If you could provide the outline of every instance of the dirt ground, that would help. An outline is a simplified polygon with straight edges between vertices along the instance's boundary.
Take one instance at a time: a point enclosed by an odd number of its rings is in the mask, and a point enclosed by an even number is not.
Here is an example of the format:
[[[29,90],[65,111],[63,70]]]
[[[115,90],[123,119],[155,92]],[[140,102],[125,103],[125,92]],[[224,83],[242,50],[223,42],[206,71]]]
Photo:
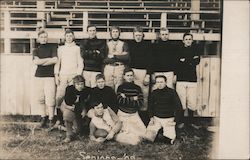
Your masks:
[[[201,124],[205,127],[199,129],[195,129],[191,127],[186,127],[180,130],[177,130],[177,139],[174,145],[172,145],[161,143],[155,143],[143,142],[137,146],[123,145],[113,141],[103,143],[105,144],[100,144],[90,141],[87,136],[78,136],[77,139],[70,143],[66,144],[62,142],[65,137],[65,132],[57,130],[50,132],[44,129],[38,129],[36,123],[27,124],[23,124],[23,119],[18,119],[14,123],[7,121],[2,122],[0,133],[1,137],[0,142],[0,159],[46,159],[50,160],[55,159],[72,159],[76,160],[87,159],[130,159],[153,160],[187,159],[188,160],[194,159],[199,160],[210,159],[211,157],[210,151],[212,147],[213,133],[206,130],[207,123]],[[22,122],[22,124],[18,123]]]

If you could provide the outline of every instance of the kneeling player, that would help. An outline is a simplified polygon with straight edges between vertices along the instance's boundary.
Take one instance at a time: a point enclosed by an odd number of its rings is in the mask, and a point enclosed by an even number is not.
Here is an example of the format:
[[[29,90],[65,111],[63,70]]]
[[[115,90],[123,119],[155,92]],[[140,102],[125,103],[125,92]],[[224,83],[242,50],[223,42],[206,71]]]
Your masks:
[[[81,127],[81,122],[83,117],[85,117],[87,110],[86,105],[87,107],[88,100],[90,95],[91,89],[87,87],[84,86],[85,81],[83,77],[79,75],[78,75],[73,78],[73,85],[67,87],[64,101],[62,104],[62,108],[63,118],[66,128],[66,138],[63,142],[70,142],[72,139],[74,134],[73,129],[74,128],[76,133],[78,133]]]
[[[148,127],[147,126],[146,139],[147,139],[154,142],[158,132],[162,127],[163,129],[163,134],[164,138],[160,141],[167,142],[173,144],[176,137],[175,125],[178,124],[181,118],[182,112],[182,106],[179,98],[175,90],[168,87],[167,86],[167,80],[165,76],[163,75],[159,75],[155,77],[157,89],[152,92],[149,99],[149,114],[151,118]]]

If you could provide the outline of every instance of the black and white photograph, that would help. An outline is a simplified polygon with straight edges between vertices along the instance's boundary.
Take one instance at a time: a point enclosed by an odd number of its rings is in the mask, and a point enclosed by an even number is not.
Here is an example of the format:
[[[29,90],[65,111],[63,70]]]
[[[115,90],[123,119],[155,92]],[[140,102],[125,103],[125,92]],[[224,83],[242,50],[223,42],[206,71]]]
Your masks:
[[[37,159],[54,160],[74,159],[78,160],[105,159],[161,160],[222,159],[249,159],[249,91],[245,91],[249,86],[249,49],[249,38],[241,28],[249,30],[249,2],[242,0],[242,4],[231,1],[231,5],[225,0],[63,0],[0,0],[0,114],[0,159]],[[242,12],[230,9],[243,7]],[[237,47],[239,42],[243,46],[240,51]],[[233,128],[226,129],[228,121]],[[232,43],[233,38],[242,40]],[[243,16],[248,12],[248,19]],[[229,121],[223,119],[230,117]]]

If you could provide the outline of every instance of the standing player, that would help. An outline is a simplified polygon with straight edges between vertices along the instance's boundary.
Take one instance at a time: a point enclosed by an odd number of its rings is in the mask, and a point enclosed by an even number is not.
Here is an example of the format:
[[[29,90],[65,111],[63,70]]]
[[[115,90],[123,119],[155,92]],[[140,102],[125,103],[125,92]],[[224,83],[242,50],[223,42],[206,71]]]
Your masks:
[[[116,90],[117,90],[117,87],[122,83],[123,71],[125,67],[129,62],[129,56],[128,47],[127,43],[124,42],[119,39],[120,35],[121,32],[119,27],[115,26],[113,26],[112,28],[111,26],[110,33],[111,39],[107,44],[107,56],[104,60],[105,67],[104,68],[104,74],[106,81],[107,86],[109,86]]]
[[[172,43],[169,40],[169,30],[166,28],[161,28],[160,31],[160,37],[159,41],[154,44],[153,51],[154,51],[152,68],[154,73],[153,76],[154,77],[158,75],[162,75],[166,76],[167,80],[167,86],[171,88],[174,88],[174,79],[175,75],[174,70],[175,72],[176,59],[176,55],[175,50]],[[157,87],[155,86],[152,88],[154,89]]]
[[[84,60],[84,67],[83,76],[85,79],[86,80],[85,85],[92,88],[96,86],[96,81],[95,79],[97,74],[100,74],[102,70],[104,57],[106,57],[106,44],[105,40],[103,40],[97,39],[96,34],[96,27],[92,25],[91,25],[87,27],[87,29],[89,37],[88,39],[83,40],[80,42],[81,54]]]
[[[144,99],[144,104],[142,108],[143,111],[147,110],[148,95],[149,89],[150,73],[151,49],[151,43],[143,40],[144,36],[143,29],[139,26],[134,28],[133,33],[134,40],[130,41],[128,43],[130,55],[130,66],[132,69],[134,73],[134,83],[140,86],[142,90]]]
[[[47,43],[48,39],[48,34],[46,31],[42,30],[38,32],[38,41],[40,44],[33,52],[33,61],[36,66],[37,64],[37,68],[35,74],[35,82],[34,80],[35,88],[35,101],[38,107],[42,108],[41,119],[41,127],[45,127],[46,125],[47,118],[46,117],[46,109],[48,109],[49,117],[49,127],[51,128],[53,123],[52,121],[54,116],[56,87],[55,85],[54,72],[54,66],[57,61],[57,54],[56,47],[53,46]]]
[[[55,75],[57,87],[56,100],[56,106],[60,108],[62,102],[65,94],[65,90],[68,85],[73,83],[72,82],[72,78],[76,76],[77,75],[82,75],[83,67],[83,60],[80,53],[80,47],[75,44],[74,39],[75,39],[73,31],[69,30],[68,28],[65,32],[65,43],[64,45],[59,47],[58,50],[58,61],[55,66]]]
[[[197,81],[196,66],[199,64],[200,60],[200,50],[199,46],[195,45],[193,42],[193,35],[189,33],[184,33],[183,38],[182,44],[179,48],[178,59],[179,60],[177,68],[177,79],[176,90],[179,96],[184,110],[188,111],[188,119],[187,123],[191,123],[192,126],[197,127],[197,126],[193,124],[193,115],[195,110],[196,112],[197,108]]]

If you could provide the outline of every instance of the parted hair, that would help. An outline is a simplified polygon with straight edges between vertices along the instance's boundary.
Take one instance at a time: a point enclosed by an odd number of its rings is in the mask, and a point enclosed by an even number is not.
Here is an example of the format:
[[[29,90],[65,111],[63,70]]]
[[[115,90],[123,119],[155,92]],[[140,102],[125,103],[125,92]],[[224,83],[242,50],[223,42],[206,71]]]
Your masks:
[[[81,82],[84,82],[85,84],[85,80],[83,76],[79,75],[75,76],[72,80],[73,80],[73,84]]]

